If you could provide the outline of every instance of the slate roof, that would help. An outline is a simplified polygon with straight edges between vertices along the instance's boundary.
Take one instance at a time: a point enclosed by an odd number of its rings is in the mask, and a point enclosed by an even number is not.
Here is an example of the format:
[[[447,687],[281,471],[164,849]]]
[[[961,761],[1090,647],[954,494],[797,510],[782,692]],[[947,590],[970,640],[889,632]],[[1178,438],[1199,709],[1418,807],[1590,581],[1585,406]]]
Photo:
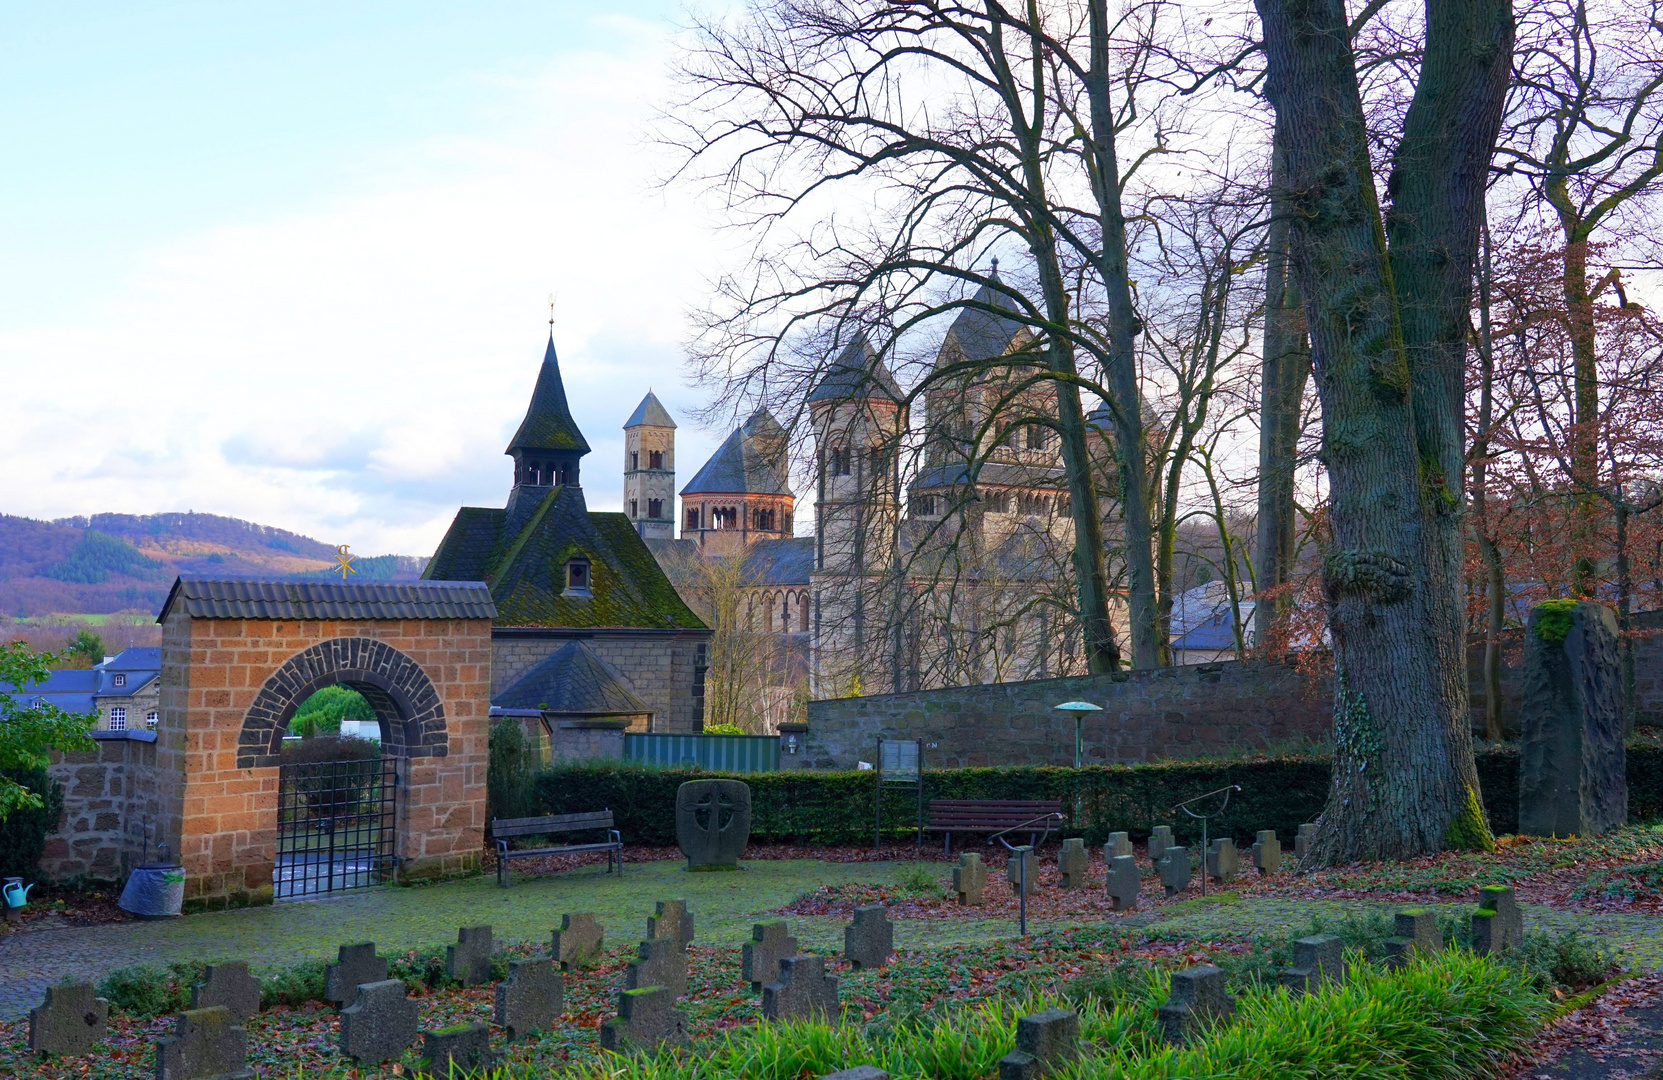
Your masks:
[[[667,410],[650,389],[623,426],[626,429],[638,426],[653,426],[673,429],[677,427]]]
[[[192,617],[274,619],[467,619],[490,618],[496,613],[487,586],[477,581],[434,580],[400,583],[357,583],[206,578],[188,575],[177,578],[156,620],[161,623],[177,603]]]
[[[493,698],[491,704],[498,708],[538,710],[551,713],[586,716],[650,715],[654,710],[634,693],[626,677],[617,669],[598,656],[580,640],[572,640],[534,666],[516,682]]]
[[[828,368],[824,376],[807,397],[809,403],[824,402],[835,403],[870,400],[900,401],[904,396],[890,371],[882,362],[863,334],[858,334]]]
[[[949,344],[957,344],[965,360],[978,361],[999,357],[1007,351],[1013,338],[1028,326],[1023,321],[977,307],[966,307],[961,309],[949,328],[938,357],[938,365],[948,359]],[[979,289],[972,299],[974,303],[1014,313],[1010,294],[1000,285],[996,286],[999,280],[995,274],[993,281]]]
[[[69,713],[82,714],[93,712],[96,708],[95,696],[100,682],[100,673],[95,669],[52,670],[47,679],[30,687],[27,691],[19,691],[14,684],[0,681],[0,690],[13,695],[17,706],[28,708],[43,702],[53,705]]]
[[[982,466],[977,475],[976,483],[989,486],[1062,489],[1067,487],[1066,472],[1063,468],[996,463],[987,463]],[[970,482],[970,466],[966,463],[952,463],[926,467],[906,485],[909,492],[959,487]]]
[[[815,552],[815,537],[794,537],[787,539],[769,539],[752,542],[745,551],[743,565],[745,585],[807,585],[813,568]]]
[[[682,496],[701,494],[755,494],[792,495],[781,474],[786,438],[784,430],[768,412],[759,409],[743,426],[735,430],[681,491]]]
[[[161,664],[161,647],[152,647],[131,646],[99,666],[102,670],[124,672],[154,670],[159,672]]]
[[[704,625],[684,603],[625,514],[588,512],[581,487],[567,485],[548,489],[517,530],[509,531],[505,510],[462,507],[425,572],[433,578],[462,574],[487,584],[495,604],[496,626],[611,627],[670,629],[705,629]],[[587,557],[591,565],[591,592],[588,597],[564,596],[564,565],[574,556]]]
[[[512,453],[518,450],[564,450],[586,455],[590,448],[572,417],[563,387],[554,342],[551,334],[527,413],[505,452]]]

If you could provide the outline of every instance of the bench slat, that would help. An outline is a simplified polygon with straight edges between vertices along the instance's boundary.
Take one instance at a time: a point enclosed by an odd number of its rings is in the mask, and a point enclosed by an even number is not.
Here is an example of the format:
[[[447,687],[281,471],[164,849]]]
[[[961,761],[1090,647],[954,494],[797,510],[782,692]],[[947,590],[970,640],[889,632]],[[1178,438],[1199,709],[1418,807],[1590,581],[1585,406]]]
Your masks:
[[[492,837],[509,837],[609,829],[614,828],[614,815],[609,811],[562,815],[553,815],[533,818],[493,819],[491,826]]]

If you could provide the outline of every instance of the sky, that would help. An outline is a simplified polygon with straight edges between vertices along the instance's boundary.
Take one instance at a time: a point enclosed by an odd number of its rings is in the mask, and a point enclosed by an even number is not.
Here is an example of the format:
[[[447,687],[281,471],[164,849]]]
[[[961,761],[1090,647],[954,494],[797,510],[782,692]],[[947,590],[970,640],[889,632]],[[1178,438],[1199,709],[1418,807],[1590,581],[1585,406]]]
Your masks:
[[[8,150],[0,197],[0,513],[47,519],[102,512],[210,511],[287,529],[366,554],[430,555],[459,505],[502,506],[510,484],[506,443],[523,415],[544,350],[550,313],[571,409],[593,448],[582,470],[590,509],[621,508],[622,423],[650,386],[678,419],[678,483],[685,483],[726,433],[705,431],[688,415],[707,395],[684,382],[681,347],[725,239],[696,193],[659,185],[668,163],[651,140],[654,111],[670,94],[669,61],[680,5],[659,0],[438,2],[9,4],[0,18],[0,138]]]

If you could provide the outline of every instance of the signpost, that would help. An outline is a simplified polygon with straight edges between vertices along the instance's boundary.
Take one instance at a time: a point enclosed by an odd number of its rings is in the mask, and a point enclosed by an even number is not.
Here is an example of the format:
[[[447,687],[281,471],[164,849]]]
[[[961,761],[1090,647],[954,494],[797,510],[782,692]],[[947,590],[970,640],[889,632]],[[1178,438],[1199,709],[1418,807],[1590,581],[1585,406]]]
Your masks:
[[[920,854],[924,821],[924,803],[922,781],[922,740],[891,740],[879,738],[878,743],[875,801],[875,850],[881,850],[882,816],[882,796],[885,785],[914,785],[917,790],[917,846]]]

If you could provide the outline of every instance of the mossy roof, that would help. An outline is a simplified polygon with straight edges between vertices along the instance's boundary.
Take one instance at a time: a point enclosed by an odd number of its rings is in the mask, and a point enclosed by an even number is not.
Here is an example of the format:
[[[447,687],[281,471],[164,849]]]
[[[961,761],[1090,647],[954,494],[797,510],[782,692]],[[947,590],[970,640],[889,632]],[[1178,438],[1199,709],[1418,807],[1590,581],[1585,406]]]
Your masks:
[[[507,448],[507,453],[525,450],[561,450],[587,454],[590,448],[571,414],[564,390],[553,340],[551,335],[526,416]]]
[[[525,627],[706,629],[697,616],[686,606],[624,513],[588,512],[580,487],[569,485],[550,489],[514,534],[508,534],[506,510],[461,507],[423,576],[432,579],[486,581],[498,611],[493,625]],[[591,565],[590,596],[565,596],[566,563],[574,557],[586,557]]]

